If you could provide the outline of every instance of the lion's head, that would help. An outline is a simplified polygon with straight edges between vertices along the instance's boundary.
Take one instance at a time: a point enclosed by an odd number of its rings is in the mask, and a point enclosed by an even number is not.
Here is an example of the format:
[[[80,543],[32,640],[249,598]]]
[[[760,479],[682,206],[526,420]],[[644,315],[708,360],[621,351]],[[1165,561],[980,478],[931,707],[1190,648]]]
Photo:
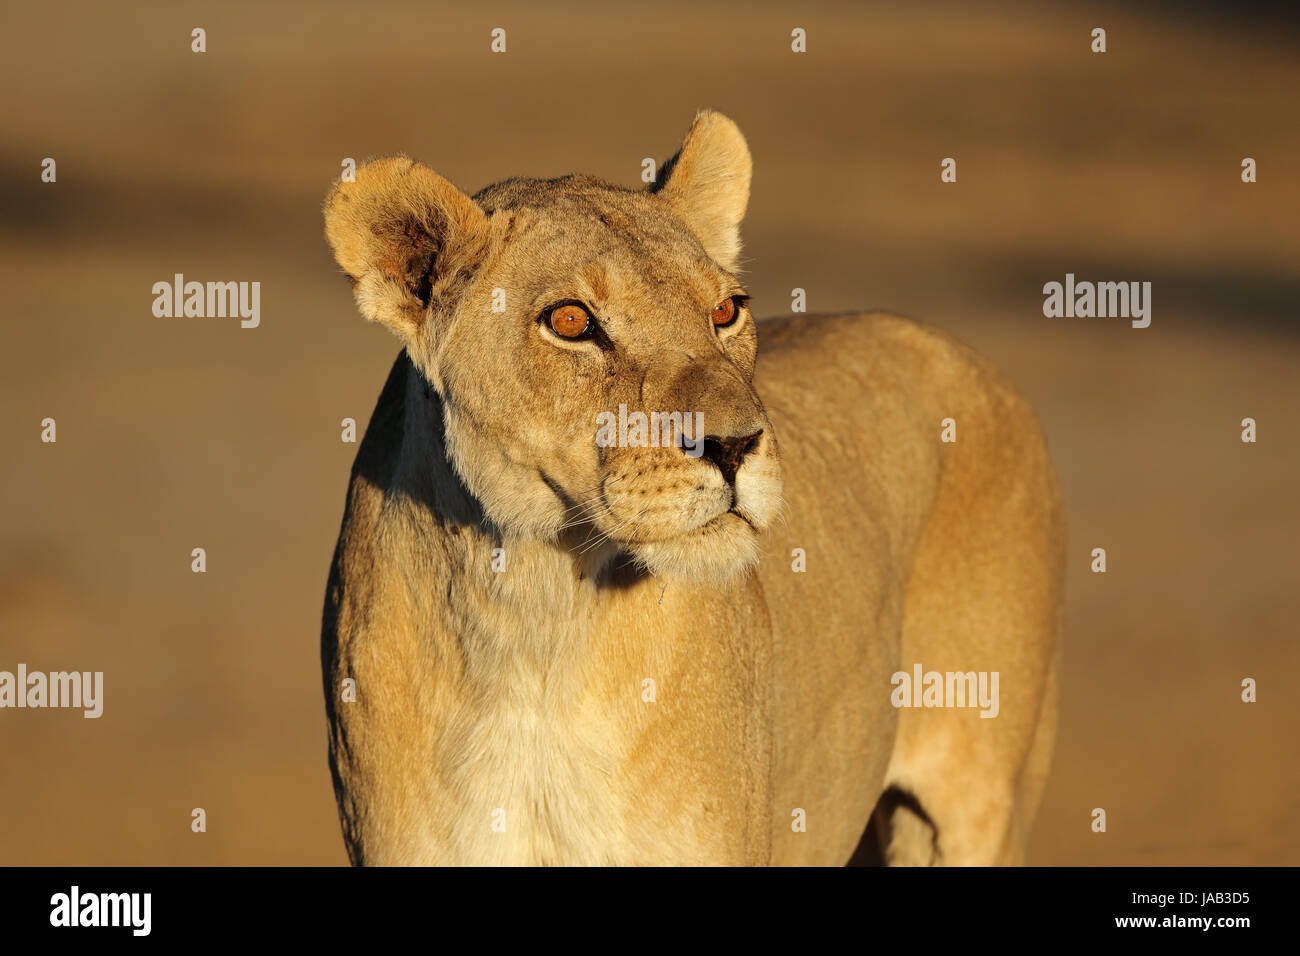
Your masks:
[[[353,281],[362,314],[391,328],[442,401],[449,460],[493,523],[505,533],[552,537],[608,554],[626,552],[655,574],[727,578],[756,560],[757,534],[772,522],[780,503],[780,463],[771,426],[752,385],[757,335],[744,287],[736,276],[740,225],[750,192],[751,158],[738,127],[718,113],[702,112],[651,188],[636,192],[577,175],[552,180],[510,179],[469,197],[433,171],[404,157],[378,160],[358,168],[354,182],[338,182],[325,204],[326,232],[338,262]]]

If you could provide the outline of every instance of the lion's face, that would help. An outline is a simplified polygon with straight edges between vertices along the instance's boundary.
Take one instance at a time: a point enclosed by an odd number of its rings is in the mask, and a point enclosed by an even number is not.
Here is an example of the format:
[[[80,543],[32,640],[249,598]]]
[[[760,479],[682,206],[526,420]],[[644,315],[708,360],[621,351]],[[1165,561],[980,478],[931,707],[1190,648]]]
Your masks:
[[[770,523],[779,503],[779,467],[770,424],[752,387],[756,330],[738,279],[713,261],[683,223],[666,213],[657,195],[620,192],[579,180],[547,184],[516,183],[478,197],[510,234],[469,286],[440,343],[425,343],[444,400],[449,454],[466,483],[498,525],[549,534],[574,527],[594,551],[598,539],[630,552],[656,571],[732,571],[753,557],[755,532]]]
[[[733,273],[749,179],[748,153],[733,124],[715,114],[702,114],[655,191],[631,192],[580,177],[549,181],[510,180],[469,199],[429,171],[400,159],[362,167],[355,183],[338,188],[327,206],[327,228],[341,264],[356,280],[361,310],[403,333],[410,354],[443,400],[448,456],[491,520],[506,532],[560,538],[597,559],[627,551],[654,573],[725,579],[756,558],[757,534],[773,521],[780,504],[779,460],[770,422],[752,386],[757,337],[745,290]]]

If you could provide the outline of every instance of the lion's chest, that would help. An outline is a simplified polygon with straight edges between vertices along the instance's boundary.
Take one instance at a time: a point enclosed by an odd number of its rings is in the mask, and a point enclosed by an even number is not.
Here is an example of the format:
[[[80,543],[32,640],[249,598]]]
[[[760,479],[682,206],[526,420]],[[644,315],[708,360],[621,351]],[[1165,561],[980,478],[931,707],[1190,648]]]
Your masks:
[[[582,667],[569,670],[551,660],[545,668],[514,657],[497,659],[489,688],[457,702],[437,737],[434,809],[442,824],[430,849],[437,862],[507,865],[590,865],[715,862],[730,858],[738,827],[729,818],[745,806],[732,792],[737,774],[717,771],[708,746],[721,743],[719,727],[698,727],[681,719],[704,702],[697,696],[683,700],[684,673],[668,661],[649,655],[600,666],[601,655],[585,649]],[[621,646],[648,647],[648,640],[631,640],[625,632]],[[679,699],[665,700],[664,686]]]
[[[619,728],[598,711],[574,701],[553,700],[542,688],[518,682],[490,700],[458,712],[438,745],[439,779],[443,782],[437,800],[446,824],[445,854],[451,862],[495,865],[598,864],[612,862],[611,849],[619,846],[627,815],[633,811],[631,795],[624,791],[619,772],[622,757]]]

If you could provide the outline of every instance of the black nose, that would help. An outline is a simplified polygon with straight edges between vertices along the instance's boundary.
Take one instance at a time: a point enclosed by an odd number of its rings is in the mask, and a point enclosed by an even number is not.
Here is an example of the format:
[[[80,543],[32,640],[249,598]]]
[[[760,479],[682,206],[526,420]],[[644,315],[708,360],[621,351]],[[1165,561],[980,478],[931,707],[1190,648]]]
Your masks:
[[[743,437],[705,437],[702,457],[718,467],[728,485],[734,485],[736,473],[747,455],[756,448],[762,435],[761,430],[751,435]]]

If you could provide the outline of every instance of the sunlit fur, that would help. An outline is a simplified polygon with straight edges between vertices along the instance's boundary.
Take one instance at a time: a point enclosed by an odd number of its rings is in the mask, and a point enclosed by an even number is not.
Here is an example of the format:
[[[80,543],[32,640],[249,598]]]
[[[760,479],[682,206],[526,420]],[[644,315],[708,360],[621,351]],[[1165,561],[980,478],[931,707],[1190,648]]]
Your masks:
[[[928,822],[881,810],[885,855],[892,862],[1013,862],[1019,859],[1050,759],[1055,713],[1056,640],[1062,535],[1054,481],[1033,413],[983,361],[943,336],[889,316],[806,317],[758,326],[746,307],[726,328],[711,322],[717,303],[747,294],[737,270],[752,165],[745,141],[730,119],[704,111],[651,189],[625,189],[582,176],[506,180],[471,197],[409,158],[376,160],[336,186],[325,203],[326,235],[364,316],[391,329],[403,343],[357,456],[326,598],[322,651],[336,793],[349,854],[358,863],[844,863],[885,790],[907,790],[927,809]],[[1001,669],[1005,695],[997,721],[980,721],[972,712],[898,712],[889,705],[889,673],[917,662],[942,669]],[[702,413],[708,437],[754,440],[729,483],[720,464],[677,447],[600,447],[596,416],[619,411]],[[601,337],[568,342],[547,329],[546,309],[568,300],[590,308]],[[961,428],[957,445],[939,442],[940,420],[952,415]],[[344,680],[356,681],[356,701],[341,698]],[[790,827],[795,810],[807,814],[806,832]]]

